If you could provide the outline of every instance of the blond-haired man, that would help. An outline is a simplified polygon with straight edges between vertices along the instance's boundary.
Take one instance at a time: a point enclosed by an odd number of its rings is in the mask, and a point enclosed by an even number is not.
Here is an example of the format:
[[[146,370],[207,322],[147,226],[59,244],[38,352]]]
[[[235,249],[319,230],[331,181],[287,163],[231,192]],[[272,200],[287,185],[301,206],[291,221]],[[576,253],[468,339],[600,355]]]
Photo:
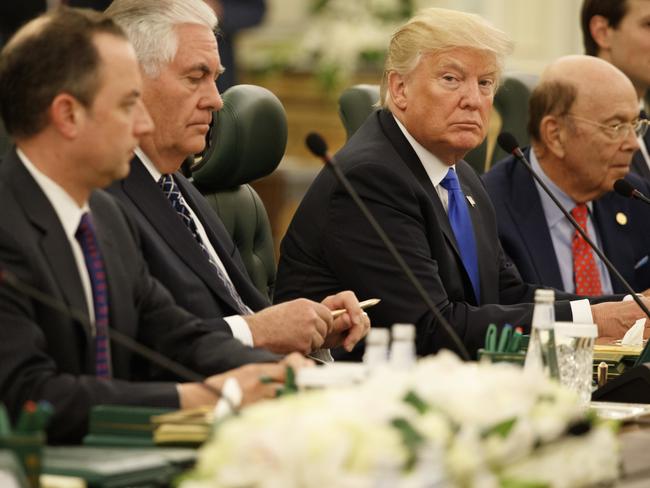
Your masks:
[[[485,138],[494,95],[510,43],[506,36],[476,15],[441,9],[425,9],[396,31],[390,42],[381,88],[381,110],[373,113],[335,158],[389,236],[472,355],[482,346],[488,323],[530,325],[535,287],[525,284],[499,245],[494,210],[479,178],[461,158]],[[397,321],[417,324],[417,351],[423,355],[453,344],[344,190],[327,169],[318,176],[298,210],[282,244],[276,298],[283,301],[303,292],[314,299],[342,288],[353,288],[359,295],[380,297],[383,301],[369,313],[375,325],[388,326]],[[604,335],[620,336],[642,313],[636,306],[582,303],[586,320],[596,319]],[[559,320],[575,319],[581,305],[560,301],[555,312]],[[607,311],[617,306],[621,312],[615,320]],[[558,292],[558,298],[570,298]]]

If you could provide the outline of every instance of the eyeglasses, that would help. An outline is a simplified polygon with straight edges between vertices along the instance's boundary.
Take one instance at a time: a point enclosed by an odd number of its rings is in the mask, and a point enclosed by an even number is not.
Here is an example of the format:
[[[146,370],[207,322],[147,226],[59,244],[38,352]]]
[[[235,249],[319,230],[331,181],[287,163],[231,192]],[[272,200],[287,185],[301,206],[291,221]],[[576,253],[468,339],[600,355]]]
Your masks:
[[[567,116],[576,120],[601,128],[606,135],[613,139],[619,140],[623,139],[629,135],[631,130],[637,137],[643,137],[646,133],[650,124],[650,121],[643,119],[637,119],[631,122],[623,122],[612,125],[606,125],[581,117],[571,114],[567,114]]]

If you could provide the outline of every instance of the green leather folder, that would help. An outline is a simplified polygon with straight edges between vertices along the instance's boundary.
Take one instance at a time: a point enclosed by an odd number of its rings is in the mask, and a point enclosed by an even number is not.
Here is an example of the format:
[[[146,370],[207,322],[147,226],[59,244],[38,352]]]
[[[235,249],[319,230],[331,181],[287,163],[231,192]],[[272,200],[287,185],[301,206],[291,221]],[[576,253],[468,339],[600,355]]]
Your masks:
[[[89,422],[89,434],[84,438],[83,445],[96,446],[116,446],[139,447],[154,447],[153,436],[153,425],[150,420],[152,416],[170,412],[170,409],[113,405],[99,405],[92,409]]]
[[[100,448],[80,446],[81,447],[46,447],[43,459],[43,473],[47,474],[79,477],[85,480],[89,488],[157,488],[170,486],[173,479],[193,465],[196,455],[195,451],[190,449],[174,449],[154,448],[150,449],[128,448]]]

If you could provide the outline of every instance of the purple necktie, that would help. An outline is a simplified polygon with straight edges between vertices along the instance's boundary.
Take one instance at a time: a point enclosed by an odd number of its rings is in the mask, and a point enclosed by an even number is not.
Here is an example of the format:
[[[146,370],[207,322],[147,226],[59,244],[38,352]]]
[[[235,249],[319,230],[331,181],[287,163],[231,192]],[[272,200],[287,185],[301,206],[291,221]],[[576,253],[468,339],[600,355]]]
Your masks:
[[[96,331],[95,340],[95,357],[96,377],[101,378],[111,378],[110,344],[108,336],[109,316],[107,284],[103,261],[89,212],[83,214],[75,236],[81,247],[91,283],[95,318],[95,327]]]

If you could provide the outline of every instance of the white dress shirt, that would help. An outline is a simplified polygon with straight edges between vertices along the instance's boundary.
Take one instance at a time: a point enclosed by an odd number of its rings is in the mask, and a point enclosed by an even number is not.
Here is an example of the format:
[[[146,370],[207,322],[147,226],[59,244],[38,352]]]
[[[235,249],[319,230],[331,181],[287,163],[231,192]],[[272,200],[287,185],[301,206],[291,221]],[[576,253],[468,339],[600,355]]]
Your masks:
[[[439,195],[442,204],[446,211],[448,211],[448,191],[440,184],[446,175],[450,167],[455,169],[455,165],[449,166],[445,164],[429,151],[425,148],[412,136],[398,119],[394,117],[395,121],[420,160],[431,182]],[[586,299],[576,300],[570,302],[574,322],[581,323],[593,323],[593,318],[591,313],[590,302]]]
[[[234,337],[244,344],[253,347],[253,337],[249,326],[242,316],[236,315],[224,317],[231,330]],[[232,282],[224,266],[222,261],[215,250],[201,222],[189,204],[186,205],[195,224],[198,232],[213,261],[217,264],[226,278]],[[162,176],[162,174],[146,154],[140,148],[136,148],[135,153],[157,184]]]
[[[94,305],[91,282],[82,249],[75,236],[83,214],[90,211],[87,201],[81,208],[63,188],[35,167],[21,149],[17,148],[16,152],[20,160],[39,186],[54,209],[71,247],[84,292],[89,314],[90,322],[94,323]]]

